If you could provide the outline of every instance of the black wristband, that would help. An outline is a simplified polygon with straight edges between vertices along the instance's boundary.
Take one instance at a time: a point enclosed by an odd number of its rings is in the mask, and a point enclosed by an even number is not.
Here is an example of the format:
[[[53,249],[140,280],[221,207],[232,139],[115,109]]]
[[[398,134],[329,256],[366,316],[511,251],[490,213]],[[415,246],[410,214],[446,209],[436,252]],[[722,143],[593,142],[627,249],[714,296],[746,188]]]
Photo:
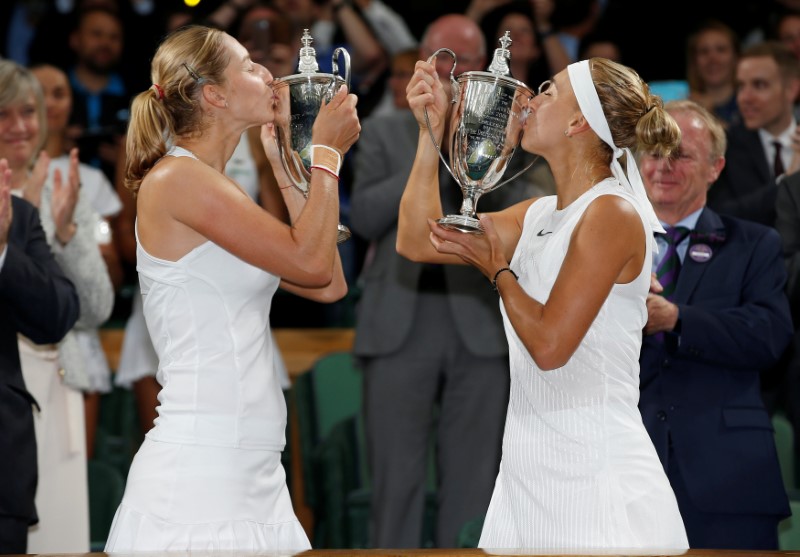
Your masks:
[[[511,273],[514,277],[514,278],[518,280],[518,275],[509,267],[503,267],[496,272],[492,281],[492,285],[495,291],[498,291],[497,280],[500,274],[507,271]]]

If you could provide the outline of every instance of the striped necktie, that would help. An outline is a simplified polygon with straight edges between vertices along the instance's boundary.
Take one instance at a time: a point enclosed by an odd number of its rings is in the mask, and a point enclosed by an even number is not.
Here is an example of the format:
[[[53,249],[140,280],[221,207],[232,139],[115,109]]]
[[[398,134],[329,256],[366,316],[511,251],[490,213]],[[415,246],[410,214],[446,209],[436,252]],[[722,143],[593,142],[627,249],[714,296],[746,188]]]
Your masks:
[[[687,227],[680,226],[676,227],[668,227],[666,229],[666,234],[662,235],[667,242],[668,245],[664,256],[656,270],[656,275],[659,282],[663,288],[661,295],[671,301],[676,287],[681,264],[677,249],[678,245],[686,238],[690,231]]]

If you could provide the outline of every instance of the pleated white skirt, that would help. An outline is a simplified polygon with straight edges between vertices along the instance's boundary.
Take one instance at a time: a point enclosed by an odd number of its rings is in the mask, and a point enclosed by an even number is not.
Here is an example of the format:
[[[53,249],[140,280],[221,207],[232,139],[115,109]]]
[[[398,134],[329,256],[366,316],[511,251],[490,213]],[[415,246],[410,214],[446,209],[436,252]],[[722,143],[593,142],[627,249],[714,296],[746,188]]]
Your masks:
[[[105,551],[114,552],[210,550],[261,551],[310,549],[310,543],[293,511],[279,452],[167,443],[146,438],[131,466],[123,500],[115,516]]]

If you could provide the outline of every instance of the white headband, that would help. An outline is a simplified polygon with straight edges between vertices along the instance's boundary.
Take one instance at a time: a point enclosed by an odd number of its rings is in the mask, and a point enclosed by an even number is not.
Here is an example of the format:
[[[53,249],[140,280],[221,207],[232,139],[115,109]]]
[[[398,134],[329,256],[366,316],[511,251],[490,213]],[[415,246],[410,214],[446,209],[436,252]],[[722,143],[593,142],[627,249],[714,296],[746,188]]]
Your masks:
[[[585,60],[571,64],[567,67],[569,78],[580,109],[590,126],[595,132],[613,151],[613,156],[610,168],[614,177],[624,186],[626,186],[638,201],[648,220],[651,228],[655,232],[665,232],[656,215],[648,198],[635,160],[629,148],[620,149],[615,145],[595,87],[592,79],[589,61]],[[627,154],[627,177],[618,160],[623,154]]]

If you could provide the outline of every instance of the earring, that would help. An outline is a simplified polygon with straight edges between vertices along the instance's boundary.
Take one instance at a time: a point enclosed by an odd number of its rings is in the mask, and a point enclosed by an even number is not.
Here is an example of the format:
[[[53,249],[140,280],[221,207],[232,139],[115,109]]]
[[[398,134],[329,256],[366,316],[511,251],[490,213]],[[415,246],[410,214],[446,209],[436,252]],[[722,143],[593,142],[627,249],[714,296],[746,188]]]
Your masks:
[[[564,135],[569,138],[572,137],[569,134],[568,130],[564,130]]]
[[[225,104],[225,108],[228,108],[228,102],[226,99]]]

